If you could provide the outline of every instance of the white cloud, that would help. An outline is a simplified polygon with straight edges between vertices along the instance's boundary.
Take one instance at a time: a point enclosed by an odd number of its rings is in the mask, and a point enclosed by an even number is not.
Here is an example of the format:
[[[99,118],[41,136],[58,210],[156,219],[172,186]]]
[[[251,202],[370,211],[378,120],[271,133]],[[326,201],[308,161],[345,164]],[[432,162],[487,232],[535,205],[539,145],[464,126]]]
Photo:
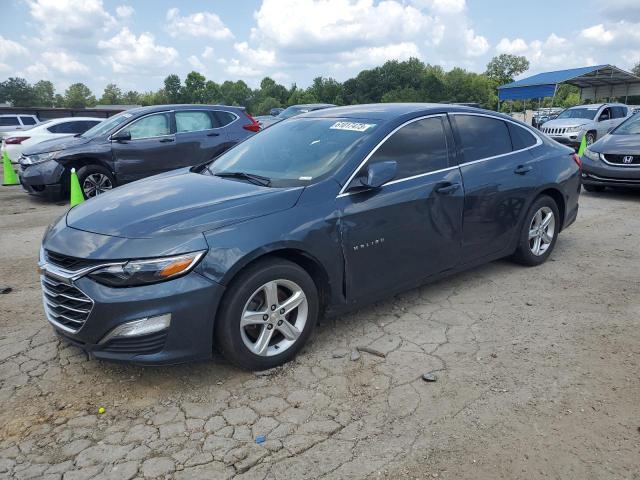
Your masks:
[[[342,63],[335,66],[339,68],[341,64],[345,64],[349,67],[375,66],[380,65],[389,60],[407,60],[412,57],[420,57],[420,52],[417,45],[411,42],[405,42],[378,47],[364,47],[348,52],[344,52],[338,56]]]
[[[77,51],[94,51],[96,42],[100,35],[105,33],[118,26],[115,18],[105,10],[102,0],[25,0],[29,8],[29,13],[38,25],[39,36],[36,40],[42,45],[49,47],[53,44],[68,46]]]
[[[583,29],[580,33],[580,36],[589,41],[592,41],[597,43],[606,44],[610,43],[615,39],[614,34],[612,31],[605,29],[604,24],[598,24],[591,27]]]
[[[187,59],[190,65],[197,71],[201,73],[206,72],[206,67],[202,61],[195,55],[191,55]]]
[[[37,81],[48,78],[50,74],[50,72],[46,65],[41,62],[37,62],[28,66],[18,73],[18,76],[24,77],[29,81]]]
[[[131,17],[134,13],[134,8],[128,5],[121,5],[116,7],[116,13],[119,18],[126,19]]]
[[[138,37],[125,27],[111,39],[99,41],[98,46],[105,54],[105,62],[117,73],[129,73],[133,72],[139,74],[158,72],[163,72],[165,68],[175,63],[178,57],[178,52],[175,48],[156,45],[154,35],[147,32],[140,34]]]
[[[13,41],[9,39],[6,39],[0,35],[0,60],[4,60],[8,58],[27,54],[27,49],[18,43]]]
[[[226,39],[233,38],[232,32],[223,22],[218,15],[212,12],[200,12],[185,16],[180,16],[179,8],[172,8],[167,11],[166,19],[168,23],[167,30],[172,37],[187,36],[206,37],[216,39]]]
[[[466,29],[464,32],[464,45],[466,49],[468,56],[475,57],[481,56],[485,54],[490,48],[489,44],[486,38],[480,35],[476,35],[473,29]]]
[[[425,7],[439,13],[451,14],[460,13],[465,10],[466,6],[466,0],[414,0],[414,5],[421,7]]]
[[[212,47],[208,46],[206,46],[201,56],[205,59],[209,59],[213,58],[214,53],[214,49]]]
[[[66,75],[79,74],[84,74],[89,71],[88,67],[83,64],[71,55],[63,51],[50,51],[42,53],[41,56],[44,64],[50,68]]]
[[[507,38],[502,38],[499,42],[496,47],[496,52],[499,54],[506,54],[519,55],[527,53],[529,47],[525,41],[521,38],[518,38],[511,40]]]

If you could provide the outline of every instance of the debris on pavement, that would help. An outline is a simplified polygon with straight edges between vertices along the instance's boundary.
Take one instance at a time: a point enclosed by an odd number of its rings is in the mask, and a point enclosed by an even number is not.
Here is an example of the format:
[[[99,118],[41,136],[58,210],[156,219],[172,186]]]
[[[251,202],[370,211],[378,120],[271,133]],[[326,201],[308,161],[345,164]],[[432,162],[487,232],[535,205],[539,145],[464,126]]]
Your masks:
[[[261,444],[265,442],[266,440],[266,439],[265,435],[258,435],[257,437],[256,435],[255,441],[257,444]]]
[[[430,372],[429,373],[425,373],[422,375],[422,379],[427,382],[433,382],[437,381],[437,376],[434,374]]]
[[[359,351],[357,350],[359,349],[355,349],[351,351],[350,359],[351,361],[355,361],[359,360],[361,356]]]
[[[360,352],[365,352],[382,358],[386,358],[386,354],[378,350],[369,347],[363,346],[358,346],[357,349]]]
[[[7,286],[0,286],[0,294],[7,294],[11,292],[12,290],[12,288]]]
[[[345,357],[349,352],[349,350],[345,349],[336,349],[332,354],[332,358],[336,359]]]

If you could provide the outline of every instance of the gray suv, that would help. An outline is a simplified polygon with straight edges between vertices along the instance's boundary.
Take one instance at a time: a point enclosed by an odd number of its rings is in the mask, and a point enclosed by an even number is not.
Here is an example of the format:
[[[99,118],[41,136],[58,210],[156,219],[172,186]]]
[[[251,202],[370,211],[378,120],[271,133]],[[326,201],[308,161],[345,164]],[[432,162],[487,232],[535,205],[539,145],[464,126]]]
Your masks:
[[[541,131],[560,143],[574,147],[578,147],[582,140],[586,136],[587,145],[590,145],[607,134],[631,115],[631,111],[625,104],[608,103],[602,104],[581,105],[564,110],[556,119],[548,121],[541,127]]]

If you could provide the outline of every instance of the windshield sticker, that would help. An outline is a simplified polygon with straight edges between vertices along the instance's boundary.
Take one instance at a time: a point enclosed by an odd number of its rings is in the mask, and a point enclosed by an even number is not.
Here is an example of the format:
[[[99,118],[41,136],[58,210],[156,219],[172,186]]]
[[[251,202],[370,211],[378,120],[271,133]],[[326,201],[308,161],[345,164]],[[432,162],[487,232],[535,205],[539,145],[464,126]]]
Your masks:
[[[125,113],[122,115],[126,118],[129,118],[133,116],[134,115],[129,113]]]
[[[301,178],[300,176],[298,180],[303,181],[308,181],[312,180],[313,177],[309,176],[302,176]]]
[[[363,132],[370,128],[374,127],[376,124],[368,124],[353,122],[339,121],[332,125],[330,129],[344,130],[351,131]]]

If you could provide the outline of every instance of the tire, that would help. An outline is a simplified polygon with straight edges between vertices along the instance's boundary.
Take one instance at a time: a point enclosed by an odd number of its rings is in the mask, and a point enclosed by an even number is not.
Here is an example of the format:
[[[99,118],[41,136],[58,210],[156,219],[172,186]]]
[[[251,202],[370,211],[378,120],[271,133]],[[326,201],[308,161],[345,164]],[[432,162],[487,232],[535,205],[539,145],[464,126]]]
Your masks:
[[[112,189],[116,186],[115,179],[109,170],[99,165],[87,165],[79,169],[77,173],[80,185],[85,199],[91,198]]]
[[[313,280],[306,271],[296,264],[286,260],[273,258],[259,261],[240,273],[230,284],[222,300],[216,320],[214,335],[214,343],[217,349],[230,362],[242,368],[256,371],[268,369],[290,361],[304,345],[312,333],[318,318],[319,306],[318,290]],[[299,304],[283,314],[282,306],[295,297],[299,301],[301,296],[295,296],[296,288],[302,292],[304,298]],[[241,318],[246,318],[249,323],[241,325]],[[275,295],[278,295],[273,308]],[[295,330],[289,329],[292,324]]]
[[[606,189],[605,188],[604,186],[594,185],[583,185],[583,188],[588,192],[602,192]]]
[[[560,226],[560,220],[558,208],[555,201],[550,197],[546,195],[540,195],[533,203],[529,209],[523,223],[518,242],[518,246],[513,257],[515,261],[524,265],[535,266],[542,264],[548,259],[555,246]],[[547,226],[548,227],[540,226],[538,220],[545,221],[549,213],[553,214]],[[535,229],[537,233],[532,238],[531,234]]]
[[[594,132],[591,131],[586,133],[586,142],[587,146],[589,146],[596,142],[597,137],[595,132]]]

